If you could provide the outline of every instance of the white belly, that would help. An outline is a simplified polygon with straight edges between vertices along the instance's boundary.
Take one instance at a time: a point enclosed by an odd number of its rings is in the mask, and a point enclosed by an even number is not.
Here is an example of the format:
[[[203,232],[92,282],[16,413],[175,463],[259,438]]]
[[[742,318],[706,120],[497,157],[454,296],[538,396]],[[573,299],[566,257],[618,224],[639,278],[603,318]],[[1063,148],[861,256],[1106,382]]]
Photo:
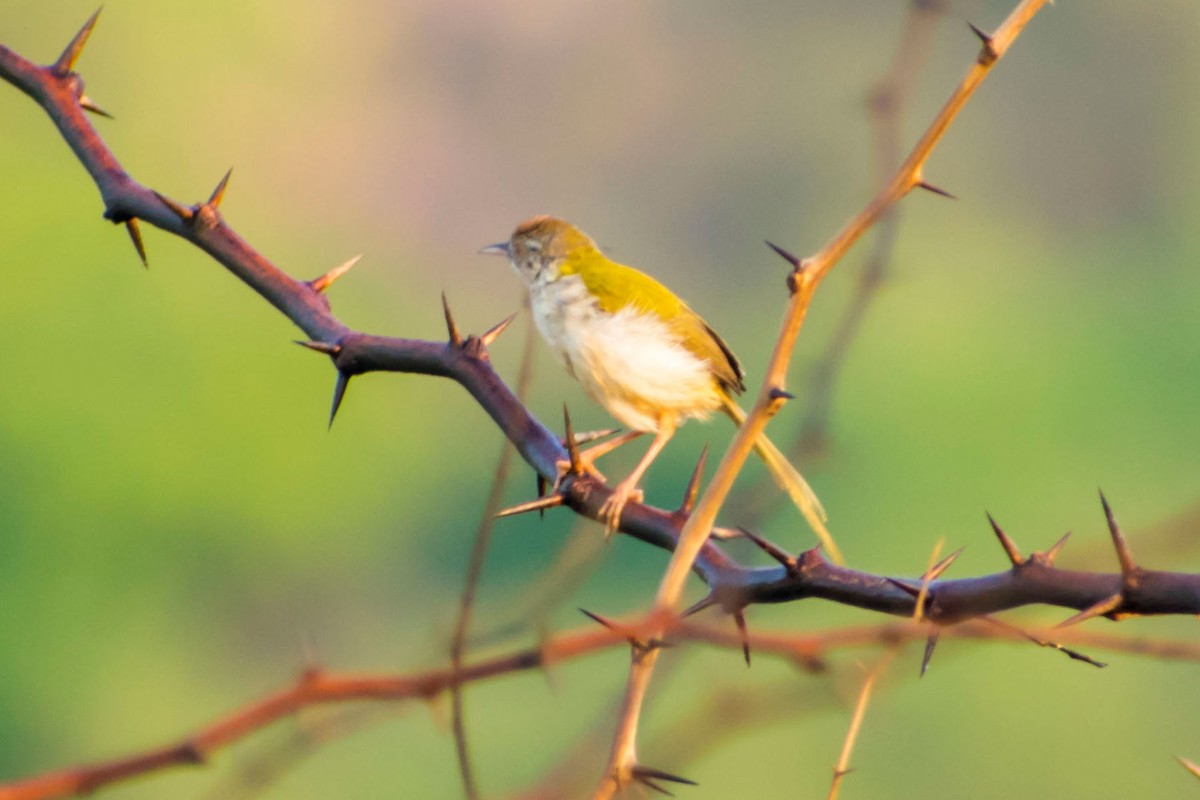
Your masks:
[[[598,309],[578,276],[568,276],[548,284],[531,286],[531,307],[537,327],[570,373],[578,380],[586,392],[619,421],[632,430],[656,432],[663,414],[675,416],[680,422],[687,417],[704,417],[720,406],[720,398],[710,365],[687,350],[673,333],[655,315],[640,313],[628,307],[612,315]]]

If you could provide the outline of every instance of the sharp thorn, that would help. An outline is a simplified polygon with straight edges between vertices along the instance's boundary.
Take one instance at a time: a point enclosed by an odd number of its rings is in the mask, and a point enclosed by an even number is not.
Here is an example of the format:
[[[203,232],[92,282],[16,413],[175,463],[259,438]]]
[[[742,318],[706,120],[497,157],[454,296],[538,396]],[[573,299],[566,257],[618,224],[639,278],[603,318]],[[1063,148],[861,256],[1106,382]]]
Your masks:
[[[796,558],[771,542],[745,528],[738,528],[742,536],[748,539],[787,569],[790,574],[794,575],[798,574],[798,563]]]
[[[932,567],[922,576],[922,583],[929,583],[937,580],[962,553],[966,547],[962,547],[947,556]]]
[[[695,786],[699,785],[697,782],[669,773],[659,770],[639,765],[633,767],[631,771],[632,776],[638,780],[643,780],[647,777],[654,780],[661,780],[686,785]]]
[[[578,608],[579,611],[586,616],[599,624],[611,630],[617,631],[617,628],[613,622],[600,615],[582,608]]]
[[[218,208],[223,199],[232,171],[232,166],[223,177],[213,191],[206,205],[210,206],[214,208]]]
[[[972,23],[968,22],[968,25],[970,29],[979,39],[984,46],[990,48],[992,45],[992,37],[977,26]]]
[[[362,257],[362,253],[355,256],[338,266],[330,270],[324,274],[308,282],[310,287],[318,293],[322,293],[357,264]]]
[[[645,777],[635,778],[637,783],[661,794],[670,797],[675,797],[674,793],[670,791],[650,778]]]
[[[916,186],[930,192],[949,199],[958,199],[955,195],[941,188],[922,180],[916,184]]]
[[[914,587],[898,579],[887,577],[886,580],[893,585],[913,597],[916,598],[920,596],[921,591],[918,587]]]
[[[1017,567],[1024,563],[1024,560],[1015,544],[999,525],[989,512],[987,518],[996,536],[1009,559],[1013,567]]]
[[[940,636],[940,630],[935,627],[928,636],[920,668],[920,678],[925,675]]]
[[[540,514],[544,514],[545,509],[562,505],[564,498],[559,493],[545,496],[540,496],[533,500],[503,509],[494,516],[498,518],[513,516],[538,510]]]
[[[548,479],[539,473],[536,473],[536,493],[539,498],[545,495],[549,483]],[[544,519],[545,509],[540,507],[538,510],[539,515],[539,519]]]
[[[125,221],[125,225],[133,244],[144,267],[148,269],[148,261],[146,252],[138,221],[134,216]]]
[[[978,63],[985,66],[989,66],[999,58],[999,54],[996,50],[993,37],[985,32],[981,29],[973,24],[968,22],[968,26],[981,42],[981,50],[977,59]]]
[[[52,68],[56,74],[63,76],[71,72],[91,34],[102,8],[98,8],[85,23],[68,44],[54,64]]]
[[[764,241],[773,251],[790,264],[797,270],[801,269],[801,262],[799,258],[783,248],[769,241]]]
[[[337,376],[328,424],[330,429],[339,410],[345,395],[351,375],[349,373],[339,370]]]
[[[717,601],[714,595],[710,594],[683,611],[681,617],[688,617],[717,604]]]
[[[442,302],[445,320],[450,344],[457,346],[461,346],[463,340],[456,324],[449,306],[446,294],[442,291]]]
[[[733,617],[738,630],[741,641],[744,659],[747,667],[751,666],[751,657],[747,626],[744,611],[740,609],[732,613]]]
[[[91,99],[83,94],[78,101],[80,106],[86,111],[106,118],[113,119],[113,115],[108,112],[99,106]]]
[[[685,516],[691,513],[699,493],[700,485],[702,481],[708,453],[707,443],[702,450],[698,460],[691,474],[680,505],[676,512],[678,515]]]
[[[295,340],[296,344],[317,352],[332,356],[340,352],[341,346],[335,343],[330,343],[312,340]]]
[[[1128,545],[1121,532],[1112,510],[1102,490],[1100,496],[1111,538],[1119,560],[1123,577],[1127,583],[1138,569]]]
[[[498,337],[513,321],[518,314],[514,313],[490,329],[481,336],[480,340],[485,347],[489,347]]]
[[[1123,595],[1118,592],[1096,603],[1090,607],[1055,625],[1054,629],[1059,629],[1069,627],[1095,617],[1111,613],[1121,606],[1123,602]]]
[[[156,191],[152,190],[156,197],[183,221],[187,222],[191,221],[194,216],[194,209],[182,205]]]
[[[584,470],[576,438],[573,429],[567,406],[564,402],[563,408],[565,435],[565,443],[568,453],[571,472],[575,474],[582,474]]]
[[[1064,533],[1062,537],[1045,553],[1045,558],[1048,563],[1052,564],[1063,549],[1068,540],[1071,535],[1070,531]]]

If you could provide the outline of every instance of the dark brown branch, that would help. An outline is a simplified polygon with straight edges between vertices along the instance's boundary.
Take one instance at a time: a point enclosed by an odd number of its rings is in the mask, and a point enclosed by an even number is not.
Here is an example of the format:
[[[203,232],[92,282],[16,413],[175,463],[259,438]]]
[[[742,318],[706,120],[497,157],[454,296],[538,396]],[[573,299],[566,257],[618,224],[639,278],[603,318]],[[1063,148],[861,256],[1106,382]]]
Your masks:
[[[560,438],[533,417],[493,368],[481,338],[472,336],[457,344],[372,335],[352,330],[332,314],[327,297],[309,282],[293,279],[257,252],[233,231],[210,201],[189,210],[140,185],[127,174],[94,129],[78,103],[82,84],[75,73],[60,74],[51,67],[39,67],[0,45],[0,76],[32,97],[49,115],[98,186],[109,219],[120,222],[135,216],[202,248],[290,319],[327,353],[340,375],[349,377],[375,371],[407,372],[447,377],[464,386],[538,474],[551,480],[568,454]],[[799,555],[794,575],[783,568],[746,567],[729,557],[717,543],[705,542],[694,567],[719,602],[732,609],[755,603],[773,603],[816,597],[892,614],[910,615],[914,599],[884,577],[831,565],[815,551]],[[1046,556],[994,575],[932,583],[940,620],[955,620],[1030,604],[1048,604],[1084,611],[1123,590],[1122,576],[1058,570]],[[1134,590],[1127,592],[1120,611],[1135,614],[1200,614],[1200,576],[1142,570]],[[685,521],[677,513],[630,502],[623,515],[622,531],[657,547],[673,551]],[[564,480],[564,505],[594,520],[610,490],[585,474]]]

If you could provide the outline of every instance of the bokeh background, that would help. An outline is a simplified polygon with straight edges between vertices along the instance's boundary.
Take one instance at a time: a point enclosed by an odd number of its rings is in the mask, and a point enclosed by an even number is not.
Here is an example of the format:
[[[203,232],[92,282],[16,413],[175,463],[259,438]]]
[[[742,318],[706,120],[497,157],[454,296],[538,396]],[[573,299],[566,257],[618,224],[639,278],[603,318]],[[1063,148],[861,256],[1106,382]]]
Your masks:
[[[0,96],[0,779],[161,745],[291,680],[309,651],[336,669],[405,671],[443,664],[465,563],[502,437],[462,390],[446,380],[398,374],[357,379],[331,432],[325,426],[333,375],[326,361],[291,344],[297,333],[279,314],[196,250],[148,228],[149,273],[140,267],[124,232],[103,222],[96,191],[38,107],[6,84]],[[462,327],[478,333],[520,307],[519,286],[501,263],[474,254],[535,212],[572,218],[622,259],[652,271],[688,298],[760,376],[785,303],[783,266],[761,240],[812,253],[868,198],[876,182],[866,97],[891,60],[907,15],[905,3],[529,2],[109,1],[79,66],[93,98],[117,117],[96,124],[127,169],[142,182],[191,203],[236,166],[223,211],[239,232],[291,274],[311,278],[360,251],[364,261],[331,292],[336,313],[360,330],[428,339],[444,336],[438,292],[447,292]],[[1196,570],[1200,387],[1200,50],[1200,6],[1187,0],[1142,4],[1094,0],[1044,10],[963,114],[931,161],[926,176],[961,199],[918,194],[906,199],[892,273],[845,365],[827,455],[805,465],[853,566],[895,574],[919,574],[937,540],[967,548],[952,574],[965,577],[1004,567],[982,516],[989,509],[1027,550],[1074,531],[1066,565],[1112,570],[1096,489],[1108,492],[1138,556],[1156,568]],[[1184,796],[1197,788],[1170,755],[1200,758],[1200,665],[1094,652],[1112,665],[1099,671],[1029,645],[946,642],[918,681],[919,646],[904,651],[870,710],[843,797]],[[690,797],[824,797],[867,650],[835,653],[829,674],[813,676],[763,656],[747,671],[733,651],[674,652],[649,702],[643,758],[701,782]],[[595,549],[601,531],[563,512],[499,523],[479,600],[476,653],[498,652],[583,623],[577,605],[615,616],[647,606],[667,557],[630,540]],[[529,788],[592,730],[603,733],[626,676],[627,654],[615,650],[553,671],[479,684],[468,692],[468,719],[479,778],[491,797]],[[316,749],[256,790],[264,798],[456,797],[460,792],[445,704],[407,706]],[[209,768],[179,770],[104,791],[107,798],[236,796],[247,778],[325,716],[311,712],[217,755]],[[996,25],[1007,2],[950,2],[903,124],[910,143],[976,55],[965,21]],[[0,2],[0,41],[32,59],[50,62],[94,7],[83,1]],[[801,390],[854,286],[870,242],[863,242],[820,290],[795,357],[791,385]],[[712,691],[776,686],[780,717],[710,742],[700,733],[726,724],[719,714],[678,728]],[[648,501],[672,507],[702,445],[725,446],[729,425],[688,426],[650,473]],[[581,429],[610,424],[539,348],[529,406],[552,425],[568,401]],[[802,632],[877,620],[867,613],[810,601],[750,612],[751,625]],[[1132,637],[1196,638],[1194,619],[1088,623]],[[793,549],[810,543],[796,512],[776,505],[759,530]],[[515,380],[525,318],[492,351],[501,374]],[[795,402],[771,426],[780,442],[795,438],[805,410]],[[508,482],[507,500],[528,499],[534,480],[522,464]],[[1014,619],[1053,623],[1065,612],[1037,608]],[[601,741],[579,767],[593,777],[607,749]]]

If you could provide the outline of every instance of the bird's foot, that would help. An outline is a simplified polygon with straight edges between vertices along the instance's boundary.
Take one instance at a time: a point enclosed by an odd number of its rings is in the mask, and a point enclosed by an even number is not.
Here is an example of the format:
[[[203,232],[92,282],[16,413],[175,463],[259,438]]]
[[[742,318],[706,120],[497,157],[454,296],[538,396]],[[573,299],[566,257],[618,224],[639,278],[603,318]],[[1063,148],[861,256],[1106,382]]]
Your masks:
[[[614,488],[612,493],[605,501],[599,510],[599,520],[605,525],[605,536],[606,540],[610,539],[613,533],[618,529],[622,512],[626,504],[631,500],[641,502],[644,496],[643,492],[637,488],[635,483],[628,481],[623,481]]]
[[[638,431],[624,433],[608,441],[578,452],[578,464],[573,464],[570,460],[557,461],[556,466],[556,479],[553,487],[556,492],[568,474],[575,472],[589,475],[601,483],[607,483],[606,478],[594,465],[595,460],[643,434]]]

